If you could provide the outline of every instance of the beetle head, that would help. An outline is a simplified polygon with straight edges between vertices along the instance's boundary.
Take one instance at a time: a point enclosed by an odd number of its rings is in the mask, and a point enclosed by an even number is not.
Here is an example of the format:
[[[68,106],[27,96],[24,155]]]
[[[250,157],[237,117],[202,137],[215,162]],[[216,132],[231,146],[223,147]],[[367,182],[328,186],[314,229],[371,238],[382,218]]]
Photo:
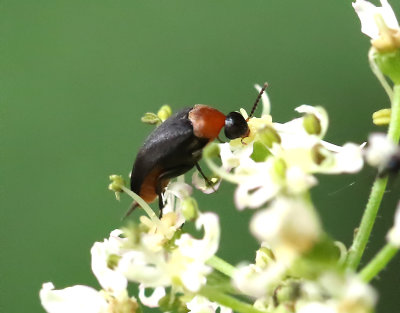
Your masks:
[[[226,137],[230,139],[234,139],[247,136],[249,132],[249,130],[247,122],[241,114],[237,112],[230,112],[226,117],[225,121],[225,125],[224,132]]]

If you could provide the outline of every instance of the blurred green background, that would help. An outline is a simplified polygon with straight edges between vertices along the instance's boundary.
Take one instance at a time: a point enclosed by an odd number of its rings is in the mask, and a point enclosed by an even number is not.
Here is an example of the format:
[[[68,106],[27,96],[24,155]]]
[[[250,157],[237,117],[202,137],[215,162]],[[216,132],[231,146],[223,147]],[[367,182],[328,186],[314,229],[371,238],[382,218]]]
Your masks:
[[[163,104],[169,103],[174,110],[197,103],[210,104],[224,112],[250,107],[256,96],[253,84],[268,81],[274,121],[286,121],[296,116],[293,109],[301,104],[322,105],[328,109],[331,122],[327,139],[339,144],[349,141],[363,142],[370,132],[380,129],[371,125],[371,113],[388,105],[388,99],[368,67],[367,56],[369,41],[360,31],[360,24],[349,1],[283,1],[253,0],[245,1],[135,0],[107,1],[103,0],[5,1],[0,2],[1,74],[0,110],[1,142],[1,274],[0,311],[9,313],[25,311],[43,312],[37,295],[43,282],[51,281],[59,288],[77,284],[99,286],[90,269],[90,248],[94,242],[103,240],[111,230],[120,227],[120,219],[130,203],[126,196],[120,204],[107,189],[109,175],[115,173],[128,175],[136,153],[152,127],[140,123],[140,117],[147,111],[155,111]],[[332,176],[319,177],[320,185],[312,191],[326,229],[335,237],[350,246],[353,230],[358,224],[375,172],[368,168],[358,175],[336,177]],[[247,231],[251,211],[239,212],[233,207],[232,186],[225,183],[217,194],[205,196],[198,194],[201,209],[219,212],[222,224],[222,242],[218,255],[235,264],[244,260],[252,261],[257,244]],[[373,284],[380,292],[378,312],[398,312],[399,300],[400,264],[398,256]],[[394,209],[398,198],[400,183],[393,181],[385,198],[363,264],[372,257],[385,241],[385,234],[393,222]],[[393,6],[400,13],[399,2]]]

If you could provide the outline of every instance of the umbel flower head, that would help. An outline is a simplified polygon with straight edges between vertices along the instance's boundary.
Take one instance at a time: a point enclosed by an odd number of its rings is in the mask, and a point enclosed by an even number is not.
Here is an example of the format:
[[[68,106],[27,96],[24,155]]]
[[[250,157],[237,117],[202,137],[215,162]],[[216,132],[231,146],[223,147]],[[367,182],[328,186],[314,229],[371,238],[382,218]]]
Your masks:
[[[48,312],[100,312],[131,313],[140,311],[140,305],[155,308],[165,312],[215,312],[232,313],[231,308],[242,313],[293,312],[311,312],[315,310],[343,313],[370,313],[375,303],[374,294],[368,286],[350,274],[343,273],[342,261],[343,257],[334,242],[325,233],[309,193],[310,189],[318,183],[315,174],[355,173],[362,168],[364,155],[369,159],[378,158],[371,146],[365,152],[360,144],[350,143],[338,146],[324,140],[329,125],[327,112],[320,106],[301,105],[296,110],[301,116],[287,122],[281,123],[275,122],[270,114],[270,102],[266,94],[262,96],[263,116],[248,119],[249,136],[221,144],[209,144],[205,150],[203,158],[215,175],[212,186],[208,185],[195,172],[192,176],[193,185],[205,193],[215,191],[224,180],[235,184],[234,203],[240,211],[250,207],[254,212],[247,229],[239,230],[250,233],[261,243],[253,264],[243,263],[234,268],[216,256],[220,244],[221,228],[218,215],[213,212],[202,212],[193,196],[193,188],[181,178],[169,183],[163,194],[163,216],[158,218],[144,200],[141,205],[147,214],[140,216],[138,221],[111,232],[109,238],[94,244],[91,250],[92,258],[92,270],[101,286],[100,292],[88,286],[74,286],[56,291],[51,283],[44,284],[40,293],[43,306]],[[110,189],[118,195],[123,192],[138,200],[137,196],[124,186],[122,176],[112,175]],[[136,283],[140,289],[137,299],[128,295],[128,283]],[[200,234],[195,236],[187,232],[183,225],[192,223]],[[396,225],[387,237],[395,243],[398,234]],[[238,293],[249,300],[243,303],[233,297]],[[247,119],[247,113],[241,109],[241,114]],[[216,155],[220,161],[215,162]]]
[[[302,105],[295,110],[304,115],[285,123],[273,122],[271,115],[264,115],[260,118],[253,117],[249,120],[250,136],[244,139],[245,145],[240,138],[233,140],[229,143],[218,144],[222,166],[217,166],[205,152],[205,157],[210,167],[221,177],[238,185],[235,194],[235,203],[238,209],[251,208],[257,208],[279,196],[292,197],[301,196],[318,182],[313,174],[320,173],[327,174],[354,173],[359,171],[363,165],[362,146],[352,143],[347,143],[342,146],[334,145],[323,140],[328,128],[328,115],[322,107],[314,107],[306,105]],[[246,113],[242,109],[242,113],[246,116]]]

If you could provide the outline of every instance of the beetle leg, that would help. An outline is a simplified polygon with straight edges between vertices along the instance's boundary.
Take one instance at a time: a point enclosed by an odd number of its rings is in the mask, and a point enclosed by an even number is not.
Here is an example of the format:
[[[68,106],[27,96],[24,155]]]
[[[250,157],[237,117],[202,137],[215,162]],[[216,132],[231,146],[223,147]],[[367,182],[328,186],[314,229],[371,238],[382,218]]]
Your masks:
[[[217,191],[213,188],[213,184],[211,180],[205,175],[200,166],[198,162],[195,163],[196,168],[199,172],[201,175],[205,180],[207,184],[208,185],[215,191]]]
[[[156,185],[156,194],[158,195],[159,207],[160,212],[159,217],[161,218],[163,214],[162,210],[164,206],[163,199],[162,201],[163,187],[163,183],[168,180],[172,178],[174,178],[183,174],[190,170],[193,166],[194,165],[186,165],[182,166],[169,169],[165,171],[157,178]]]

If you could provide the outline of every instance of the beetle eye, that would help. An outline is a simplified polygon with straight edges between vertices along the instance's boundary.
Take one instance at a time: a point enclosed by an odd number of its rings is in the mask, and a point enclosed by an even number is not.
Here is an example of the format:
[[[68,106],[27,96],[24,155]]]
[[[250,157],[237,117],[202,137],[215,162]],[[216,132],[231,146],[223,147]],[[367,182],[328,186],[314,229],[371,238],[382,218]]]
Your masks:
[[[226,137],[230,139],[235,139],[240,137],[244,137],[248,135],[249,130],[247,122],[241,114],[237,112],[231,112],[226,116],[225,123],[225,127],[224,132]]]

